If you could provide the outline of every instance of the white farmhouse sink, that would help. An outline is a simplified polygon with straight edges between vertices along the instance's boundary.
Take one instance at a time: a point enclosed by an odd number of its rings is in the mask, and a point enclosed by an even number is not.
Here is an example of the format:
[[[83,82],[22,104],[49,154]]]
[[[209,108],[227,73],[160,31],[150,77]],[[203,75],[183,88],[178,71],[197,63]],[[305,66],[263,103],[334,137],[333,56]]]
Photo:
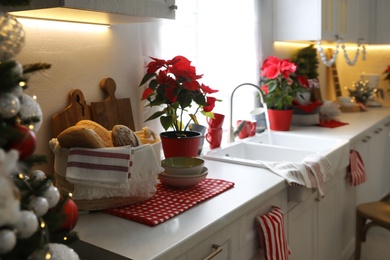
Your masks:
[[[276,146],[246,142],[236,142],[222,148],[218,148],[210,151],[206,153],[203,157],[208,159],[221,161],[245,165],[254,166],[260,167],[258,160],[265,161],[272,161],[279,162],[283,161],[298,162],[302,161],[305,157],[314,153],[310,151],[299,150],[286,147]]]
[[[287,132],[271,132],[270,139],[267,133],[257,134],[256,136],[241,140],[237,138],[236,142],[217,149],[211,150],[203,156],[208,159],[253,166],[260,166],[255,160],[274,161],[280,161],[301,162],[307,155],[315,153],[322,155],[328,159],[332,166],[331,170],[333,174],[349,165],[349,140],[309,136]]]

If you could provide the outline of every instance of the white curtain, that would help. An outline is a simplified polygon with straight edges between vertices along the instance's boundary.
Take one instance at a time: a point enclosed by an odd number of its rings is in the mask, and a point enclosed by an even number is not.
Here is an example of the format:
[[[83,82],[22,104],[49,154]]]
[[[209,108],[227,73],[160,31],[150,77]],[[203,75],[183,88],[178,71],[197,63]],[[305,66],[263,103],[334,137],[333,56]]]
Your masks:
[[[170,59],[177,55],[182,55],[188,58],[197,69],[197,74],[204,74],[202,82],[214,89],[218,88],[219,92],[213,95],[223,102],[217,102],[214,112],[225,114],[224,129],[228,128],[230,97],[233,90],[237,85],[246,82],[257,84],[259,80],[260,54],[259,11],[258,0],[246,0],[242,1],[224,0],[176,0],[177,7],[175,21],[163,21],[155,23],[142,24],[140,28],[142,52],[145,66],[150,60],[149,56],[165,59]],[[238,119],[250,119],[250,111],[256,106],[255,101],[257,95],[251,87],[245,87],[236,91],[234,99],[234,121]],[[156,129],[161,129],[158,119],[145,124]],[[146,119],[154,110],[143,106],[143,118]],[[204,117],[198,116],[199,122],[206,125]]]

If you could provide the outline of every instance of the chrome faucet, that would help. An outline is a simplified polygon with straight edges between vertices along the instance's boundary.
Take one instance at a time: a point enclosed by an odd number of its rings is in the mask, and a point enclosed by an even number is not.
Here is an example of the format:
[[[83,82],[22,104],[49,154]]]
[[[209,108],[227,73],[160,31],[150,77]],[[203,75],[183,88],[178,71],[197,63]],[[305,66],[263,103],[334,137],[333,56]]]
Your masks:
[[[235,137],[238,133],[241,130],[239,130],[235,132],[234,129],[232,119],[233,121],[233,98],[235,91],[239,88],[243,86],[251,86],[255,88],[258,92],[260,96],[260,101],[263,106],[264,109],[266,109],[266,103],[264,102],[264,98],[262,93],[260,89],[257,85],[250,83],[244,83],[239,85],[233,90],[233,91],[231,95],[230,104],[230,122],[229,120],[230,125],[228,135],[228,143],[230,143],[234,142]],[[265,113],[266,115],[267,118],[267,113]]]

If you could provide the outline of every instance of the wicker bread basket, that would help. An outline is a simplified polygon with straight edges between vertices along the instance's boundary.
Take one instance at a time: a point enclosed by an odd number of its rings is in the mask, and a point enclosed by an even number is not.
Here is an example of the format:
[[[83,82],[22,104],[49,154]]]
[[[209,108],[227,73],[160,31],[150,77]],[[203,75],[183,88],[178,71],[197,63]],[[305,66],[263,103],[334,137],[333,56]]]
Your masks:
[[[147,196],[108,196],[99,198],[87,199],[81,199],[73,198],[80,211],[81,210],[87,210],[92,211],[125,206],[141,202],[151,198],[154,194],[154,193]],[[55,183],[61,194],[66,194],[73,193],[75,189],[75,185],[67,180],[66,175],[67,166],[70,149],[60,147],[56,138],[53,138],[49,144],[55,156],[54,165]],[[161,157],[161,142],[153,132],[148,132],[146,128],[136,133],[142,144],[150,144],[158,161]],[[145,178],[151,178],[140,180],[144,183],[150,181],[154,186],[157,182],[158,174],[152,177],[146,175]],[[111,148],[103,148],[107,150]],[[138,162],[134,161],[133,164]]]

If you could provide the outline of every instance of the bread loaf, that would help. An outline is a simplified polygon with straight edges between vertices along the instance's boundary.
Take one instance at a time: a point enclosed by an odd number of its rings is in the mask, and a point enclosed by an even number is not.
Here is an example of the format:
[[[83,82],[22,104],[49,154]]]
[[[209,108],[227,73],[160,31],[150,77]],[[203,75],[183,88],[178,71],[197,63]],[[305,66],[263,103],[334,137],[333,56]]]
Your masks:
[[[131,129],[124,125],[115,125],[112,130],[111,132],[111,136],[113,144],[115,147],[120,146],[124,146],[129,145],[133,147],[140,145],[140,143],[137,136],[136,135]]]
[[[76,147],[95,148],[102,148],[106,147],[104,142],[100,135],[99,135],[92,129],[88,127],[76,125],[76,126],[69,127],[60,133],[57,138],[60,146],[66,148]]]
[[[100,136],[103,141],[105,145],[105,147],[113,147],[113,144],[111,138],[111,132],[101,125],[93,121],[89,120],[80,120],[77,124],[76,122],[76,126],[84,126],[93,130]]]

